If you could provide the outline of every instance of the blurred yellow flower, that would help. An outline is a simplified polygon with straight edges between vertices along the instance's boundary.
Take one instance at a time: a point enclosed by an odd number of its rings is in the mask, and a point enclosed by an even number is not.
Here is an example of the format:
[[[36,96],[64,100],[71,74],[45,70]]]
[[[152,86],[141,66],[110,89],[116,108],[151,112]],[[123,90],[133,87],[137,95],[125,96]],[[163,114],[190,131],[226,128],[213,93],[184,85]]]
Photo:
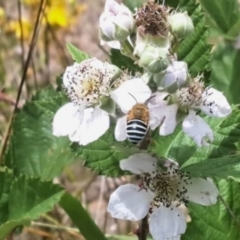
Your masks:
[[[46,16],[45,21],[46,23],[46,18],[48,23],[52,26],[64,28],[75,23],[76,20],[79,15],[80,14],[86,10],[86,5],[84,4],[76,4],[76,0],[57,0],[59,1],[50,0],[46,10]]]
[[[10,32],[16,33],[15,34],[15,36],[20,39],[21,37],[21,29],[20,25],[18,21],[9,21],[7,25],[6,23],[4,30],[9,33]],[[27,19],[22,19],[22,25],[23,39],[26,40],[30,39],[33,28],[33,26],[31,22]]]
[[[80,14],[82,14],[87,8],[86,4],[80,4],[75,0],[46,0],[47,6],[45,12],[45,16],[42,22],[43,25],[48,24],[54,28],[65,28],[69,27],[74,24],[75,24]],[[29,40],[34,27],[34,22],[33,24],[32,19],[36,19],[38,8],[41,0],[21,0],[25,7],[28,12],[29,18],[22,18],[22,22],[23,38],[25,40]],[[16,37],[19,38],[21,37],[21,28],[18,20],[11,20],[13,21],[8,21],[3,24],[5,32],[14,32]],[[5,16],[4,10],[0,8],[0,24]]]
[[[5,11],[1,6],[0,9],[0,25],[2,25],[4,23],[5,19]]]
[[[80,14],[86,10],[86,4],[78,4],[77,0],[48,0],[47,2],[47,6],[45,12],[45,17],[43,21],[43,23],[47,23],[51,25],[53,27],[57,27],[64,28],[69,26],[76,22],[76,20],[79,15]],[[40,3],[40,0],[22,0],[22,3],[29,7],[30,15],[35,17]]]

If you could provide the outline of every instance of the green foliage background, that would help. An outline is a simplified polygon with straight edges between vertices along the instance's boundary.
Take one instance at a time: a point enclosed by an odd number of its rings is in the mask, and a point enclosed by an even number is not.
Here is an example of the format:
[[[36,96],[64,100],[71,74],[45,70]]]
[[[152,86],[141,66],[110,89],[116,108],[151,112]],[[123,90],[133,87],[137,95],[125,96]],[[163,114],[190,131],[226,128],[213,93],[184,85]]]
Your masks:
[[[193,204],[189,205],[192,222],[188,224],[187,232],[182,239],[188,240],[192,239],[231,240],[240,239],[240,184],[240,110],[238,106],[240,99],[239,91],[240,87],[239,75],[240,52],[234,45],[240,29],[240,12],[237,0],[200,0],[201,4],[197,4],[195,0],[184,0],[176,1],[170,0],[165,3],[177,8],[181,11],[187,11],[194,23],[196,29],[193,34],[181,42],[177,50],[178,59],[188,63],[190,73],[193,77],[201,73],[205,75],[205,81],[224,93],[233,106],[234,110],[232,114],[226,118],[214,119],[206,117],[205,119],[214,131],[214,141],[207,147],[197,148],[193,141],[181,132],[181,125],[172,135],[160,138],[157,132],[153,132],[152,142],[149,148],[150,153],[171,158],[179,162],[182,166],[182,170],[190,172],[193,176],[214,178],[219,188],[221,197],[217,204],[207,208]],[[98,140],[86,146],[80,146],[75,143],[71,144],[67,138],[57,138],[52,135],[52,119],[57,110],[68,101],[64,92],[51,87],[41,90],[15,115],[13,126],[13,131],[0,174],[0,239],[4,239],[15,227],[29,224],[33,220],[38,218],[44,213],[51,210],[55,204],[59,203],[82,233],[87,240],[106,239],[94,223],[77,199],[67,193],[60,187],[52,183],[53,178],[60,175],[63,168],[77,159],[84,161],[84,165],[100,174],[115,177],[124,174],[119,167],[119,161],[137,152],[137,148],[131,146],[127,143],[121,144],[115,141],[113,131],[113,124],[108,132]],[[117,50],[111,50],[111,61],[122,69],[128,69],[133,73],[143,71],[131,60],[124,56]],[[67,44],[68,50],[76,63],[90,57],[71,44]],[[132,9],[143,1],[125,1]],[[209,36],[217,38],[212,55],[213,46],[208,43]],[[122,236],[117,236],[111,239],[121,240],[135,238]],[[237,217],[232,217],[231,212]]]

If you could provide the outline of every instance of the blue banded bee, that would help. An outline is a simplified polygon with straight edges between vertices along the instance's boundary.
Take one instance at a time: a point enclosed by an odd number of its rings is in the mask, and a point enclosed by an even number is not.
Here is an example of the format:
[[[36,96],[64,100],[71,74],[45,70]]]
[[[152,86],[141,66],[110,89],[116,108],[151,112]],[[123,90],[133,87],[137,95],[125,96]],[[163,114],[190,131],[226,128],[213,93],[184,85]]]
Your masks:
[[[136,144],[142,141],[146,135],[148,131],[149,115],[149,111],[148,107],[144,104],[141,104],[137,103],[137,104],[133,106],[131,110],[128,112],[127,117],[127,125],[126,130],[127,136],[130,142],[131,142],[134,144]]]

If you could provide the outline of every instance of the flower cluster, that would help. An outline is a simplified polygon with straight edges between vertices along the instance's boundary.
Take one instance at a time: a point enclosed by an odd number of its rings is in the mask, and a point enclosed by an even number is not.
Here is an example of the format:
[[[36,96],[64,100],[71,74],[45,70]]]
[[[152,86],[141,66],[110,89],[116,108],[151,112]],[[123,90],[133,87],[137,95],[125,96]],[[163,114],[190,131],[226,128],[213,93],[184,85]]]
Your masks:
[[[174,161],[166,159],[161,168],[157,165],[157,158],[145,153],[139,153],[132,156],[119,162],[122,170],[127,170],[135,174],[141,175],[141,185],[128,184],[120,186],[111,196],[108,207],[108,212],[115,218],[134,221],[138,221],[144,218],[148,213],[150,214],[149,225],[149,229],[151,234],[155,240],[166,239],[180,239],[180,235],[184,233],[186,229],[186,222],[184,213],[180,206],[185,205],[190,201],[206,206],[208,206],[216,203],[218,194],[218,189],[210,179],[197,178],[193,178],[179,169],[179,165]]]
[[[162,137],[173,133],[177,125],[181,124],[183,132],[193,139],[198,146],[205,146],[212,142],[214,137],[212,129],[201,116],[205,115],[218,118],[228,116],[231,112],[231,107],[223,94],[211,86],[206,86],[202,75],[193,78],[188,71],[188,66],[186,62],[178,60],[175,51],[179,42],[194,32],[193,22],[186,12],[176,12],[171,9],[151,1],[145,4],[133,13],[125,6],[113,0],[106,0],[104,11],[100,17],[99,24],[101,43],[120,50],[124,54],[133,59],[144,72],[133,76],[113,65],[93,58],[68,66],[63,76],[64,90],[71,101],[59,109],[53,118],[53,135],[58,136],[68,136],[72,142],[77,142],[81,145],[86,145],[99,139],[110,127],[110,119],[113,119],[115,140],[120,142],[128,139],[132,144],[141,144],[148,133],[151,137],[151,131],[157,130]],[[169,159],[158,159],[146,153],[139,153],[121,161],[120,168],[141,176],[141,185],[128,184],[120,187],[111,195],[108,210],[113,217],[135,221],[142,219],[149,214],[149,228],[154,240],[166,239],[179,239],[186,229],[186,222],[184,212],[180,209],[190,201],[206,206],[217,203],[218,189],[210,179],[194,178],[180,170],[178,163]]]

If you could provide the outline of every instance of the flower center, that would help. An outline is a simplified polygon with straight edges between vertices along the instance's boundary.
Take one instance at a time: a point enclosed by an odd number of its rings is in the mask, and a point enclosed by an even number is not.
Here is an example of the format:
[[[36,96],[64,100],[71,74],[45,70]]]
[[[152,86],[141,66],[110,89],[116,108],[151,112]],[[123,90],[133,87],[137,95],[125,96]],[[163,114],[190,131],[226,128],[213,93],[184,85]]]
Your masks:
[[[169,25],[167,19],[168,14],[165,7],[153,2],[148,2],[141,8],[139,8],[135,16],[137,26],[143,26],[146,34],[148,33],[151,34],[149,35],[166,37],[168,35],[169,29]]]
[[[183,203],[187,205],[188,201],[185,197],[186,192],[187,194],[187,189],[185,185],[191,184],[190,179],[188,174],[180,171],[178,165],[171,165],[166,172],[158,168],[155,175],[147,174],[143,174],[143,185],[146,190],[148,189],[153,192],[155,196],[153,200],[151,209],[163,205],[166,207],[170,207],[172,205],[179,206]]]
[[[111,75],[107,71],[106,69],[102,68],[96,68],[96,66],[76,64],[66,69],[65,76],[67,78],[68,84],[66,88],[67,94],[73,103],[77,105],[90,106],[99,103],[102,96],[107,96],[109,93],[111,79]]]
[[[205,89],[204,83],[200,81],[198,79],[194,81],[189,85],[190,86],[178,90],[176,93],[176,97],[179,104],[183,107],[198,106],[202,103],[202,96]]]
[[[97,93],[99,88],[99,82],[98,82],[93,79],[89,79],[87,80],[82,83],[82,88],[80,94],[81,96],[81,94],[85,97],[89,95],[92,95]],[[81,88],[77,89],[77,90],[81,90],[79,89]]]

